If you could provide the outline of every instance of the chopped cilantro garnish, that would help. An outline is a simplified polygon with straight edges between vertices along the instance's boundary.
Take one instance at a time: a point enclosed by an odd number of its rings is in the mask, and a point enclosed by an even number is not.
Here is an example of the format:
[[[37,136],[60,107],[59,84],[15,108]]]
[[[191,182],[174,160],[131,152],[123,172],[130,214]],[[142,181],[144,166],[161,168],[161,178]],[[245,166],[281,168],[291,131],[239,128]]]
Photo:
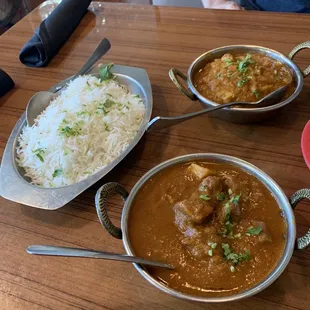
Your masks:
[[[112,72],[110,71],[113,66],[113,64],[109,64],[103,67],[100,67],[99,72],[99,77],[101,82],[103,81],[112,79],[114,76]]]
[[[251,236],[258,235],[262,232],[263,228],[262,226],[258,226],[256,227],[250,226],[247,231],[246,235]]]
[[[208,254],[209,256],[213,256],[213,252],[212,249],[210,250],[208,250]]]
[[[253,93],[258,100],[260,96],[260,93],[256,90],[254,90]]]
[[[237,86],[240,87],[241,87],[247,82],[247,78],[245,77],[242,78],[242,79],[237,82]]]
[[[234,63],[230,60],[226,59],[224,60],[226,64],[226,67],[230,66]]]
[[[210,199],[212,198],[207,195],[203,194],[199,196],[199,198],[205,200],[205,201],[212,200]]]
[[[234,266],[230,266],[230,270],[231,272],[235,272],[236,270]]]
[[[117,103],[116,102],[110,99],[108,99],[104,102],[104,106],[107,108],[109,108],[113,105]]]
[[[226,193],[222,192],[218,194],[216,198],[218,199],[216,200],[222,201],[226,199],[227,197]]]
[[[52,175],[54,178],[60,176],[62,173],[62,169],[56,169]]]
[[[60,125],[59,130],[60,134],[65,136],[66,137],[76,136],[80,134],[81,132],[81,122],[83,121],[81,121],[77,123],[72,127],[68,126],[69,125],[62,127]]]
[[[249,251],[247,249],[244,253],[238,254],[233,252],[229,245],[230,244],[222,243],[222,248],[224,252],[223,254],[225,259],[235,265],[244,261],[247,261],[251,259],[251,255]]]
[[[250,58],[253,57],[249,54],[247,54],[245,58],[241,61],[238,64],[238,68],[237,68],[239,72],[246,72],[247,70],[247,66],[252,63],[254,63],[254,61]]]
[[[43,148],[39,148],[33,151],[33,153],[38,157],[41,162],[44,162],[44,160],[43,156],[45,152],[45,150]]]
[[[241,195],[241,194],[234,196],[232,200],[233,203],[236,207],[238,205]]]

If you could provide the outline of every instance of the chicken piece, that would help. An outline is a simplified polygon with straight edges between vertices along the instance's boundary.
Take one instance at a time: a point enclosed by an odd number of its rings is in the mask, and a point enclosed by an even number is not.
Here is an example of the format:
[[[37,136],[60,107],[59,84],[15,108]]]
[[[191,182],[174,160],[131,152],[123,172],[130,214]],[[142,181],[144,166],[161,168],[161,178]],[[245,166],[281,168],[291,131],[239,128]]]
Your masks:
[[[175,204],[174,209],[175,213],[180,212],[187,216],[189,220],[194,222],[196,223],[200,223],[213,212],[213,208],[209,202],[204,200],[199,197],[199,193],[195,192],[191,197]]]
[[[209,176],[202,180],[202,181],[199,187],[199,190],[205,194],[211,197],[211,196],[219,194],[221,191],[222,193],[222,185],[221,180],[219,177],[215,176]]]
[[[195,164],[191,164],[188,168],[189,171],[193,174],[194,174],[196,178],[201,179],[205,178],[205,177],[213,174],[215,173],[211,170],[207,168],[205,168],[199,165]]]

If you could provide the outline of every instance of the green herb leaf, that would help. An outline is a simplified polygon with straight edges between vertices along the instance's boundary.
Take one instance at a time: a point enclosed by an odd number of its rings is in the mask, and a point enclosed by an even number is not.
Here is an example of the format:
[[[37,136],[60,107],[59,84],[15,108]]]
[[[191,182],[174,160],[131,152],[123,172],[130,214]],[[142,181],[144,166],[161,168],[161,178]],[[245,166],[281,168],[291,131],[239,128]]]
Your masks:
[[[238,63],[238,67],[237,68],[239,72],[244,72],[244,74],[247,70],[247,66],[252,63],[254,63],[254,61],[250,58],[253,57],[249,54],[247,54],[245,58],[241,61]]]
[[[114,64],[109,64],[103,67],[100,67],[99,72],[99,77],[101,82],[107,80],[113,79],[114,76],[112,72],[110,71]]]
[[[242,87],[247,81],[247,79],[246,78],[242,78],[242,80],[240,80],[237,82],[237,86],[240,87]]]
[[[230,60],[224,60],[226,64],[226,67],[230,66],[234,63]]]
[[[258,226],[256,227],[250,226],[247,231],[246,235],[251,236],[258,235],[262,232],[263,228],[262,226]]]
[[[222,201],[226,199],[227,198],[227,194],[223,192],[222,192],[218,194],[216,198],[218,199],[216,200]]]
[[[52,173],[53,178],[60,176],[62,173],[62,169],[56,169],[53,174]]]
[[[224,252],[223,253],[225,260],[229,261],[233,264],[235,265],[241,262],[246,261],[251,259],[251,255],[249,251],[247,249],[244,253],[240,254],[234,253],[231,249],[229,245],[229,244],[222,243],[222,245],[221,245]]]
[[[256,90],[254,90],[253,93],[258,100],[260,96],[260,93]]]
[[[68,126],[63,126],[65,127],[60,126],[58,130],[59,130],[60,134],[66,137],[76,136],[80,134],[82,129],[81,126],[81,124],[84,122],[82,121],[81,121],[77,123],[72,127]]]
[[[106,108],[110,108],[112,105],[116,104],[116,102],[110,99],[107,99],[104,104],[104,105]]]
[[[234,266],[230,266],[230,270],[231,272],[235,272],[236,270]]]
[[[202,195],[199,196],[199,198],[205,200],[205,201],[212,200],[210,199],[212,198],[207,195],[202,194]]]
[[[241,194],[234,196],[232,201],[235,206],[237,206],[239,202],[241,195]]]
[[[208,250],[208,254],[209,256],[213,256],[213,252],[212,249],[210,250]]]
[[[44,160],[43,156],[45,152],[45,150],[43,148],[39,148],[33,151],[33,153],[38,157],[41,162],[44,162]]]
[[[212,249],[215,249],[217,247],[217,243],[213,243],[210,245]]]

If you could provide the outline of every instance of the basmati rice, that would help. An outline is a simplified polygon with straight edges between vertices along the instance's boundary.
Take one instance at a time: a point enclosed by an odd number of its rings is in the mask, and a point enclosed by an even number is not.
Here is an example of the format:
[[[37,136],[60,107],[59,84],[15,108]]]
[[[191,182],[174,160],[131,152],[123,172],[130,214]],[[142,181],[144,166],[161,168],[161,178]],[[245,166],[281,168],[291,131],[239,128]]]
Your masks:
[[[60,187],[78,182],[97,172],[110,163],[124,152],[137,133],[143,120],[145,112],[145,107],[139,96],[130,93],[125,86],[121,85],[114,79],[102,81],[93,76],[81,76],[71,82],[68,86],[38,117],[32,127],[26,126],[18,139],[19,145],[17,149],[18,164],[25,169],[26,175],[31,179],[33,184],[44,187]]]

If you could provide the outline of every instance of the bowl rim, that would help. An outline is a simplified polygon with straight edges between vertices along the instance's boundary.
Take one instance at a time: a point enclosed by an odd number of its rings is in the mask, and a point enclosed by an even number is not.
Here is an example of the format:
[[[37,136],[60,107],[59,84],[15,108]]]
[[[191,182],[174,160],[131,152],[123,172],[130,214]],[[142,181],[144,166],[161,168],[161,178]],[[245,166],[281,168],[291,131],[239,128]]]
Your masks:
[[[292,208],[286,195],[277,183],[268,175],[260,169],[252,164],[239,158],[223,154],[211,153],[196,153],[175,157],[159,164],[144,174],[134,186],[125,202],[121,219],[121,229],[123,233],[123,244],[126,251],[127,255],[134,255],[130,242],[128,232],[128,218],[131,204],[138,191],[151,177],[160,171],[173,165],[193,161],[213,160],[228,163],[238,167],[255,176],[269,189],[276,200],[281,210],[284,210],[287,228],[286,231],[287,235],[285,248],[280,260],[274,268],[265,279],[253,287],[244,291],[232,295],[216,297],[202,296],[187,294],[171,288],[165,285],[151,276],[141,265],[135,263],[133,264],[137,271],[150,283],[162,291],[172,296],[187,300],[208,303],[216,303],[234,301],[246,298],[254,295],[262,291],[274,282],[282,273],[288,264],[292,256],[294,249],[296,237],[296,230],[295,217]]]
[[[281,58],[286,62],[290,64],[290,69],[292,69],[297,78],[297,84],[296,88],[294,92],[291,96],[280,102],[276,104],[270,106],[257,108],[239,108],[235,107],[231,108],[224,108],[223,110],[237,111],[251,113],[270,111],[276,110],[286,105],[295,99],[300,93],[303,87],[304,83],[304,79],[303,75],[301,71],[294,61],[283,54],[273,49],[257,45],[248,45],[230,45],[218,47],[214,49],[208,51],[202,54],[195,59],[191,64],[188,69],[187,74],[187,82],[190,89],[200,101],[211,106],[218,106],[219,104],[201,95],[195,87],[192,80],[192,72],[194,68],[199,62],[203,60],[206,55],[218,52],[223,51],[241,48],[252,49],[255,51],[267,52],[269,57],[272,55],[276,55]]]

